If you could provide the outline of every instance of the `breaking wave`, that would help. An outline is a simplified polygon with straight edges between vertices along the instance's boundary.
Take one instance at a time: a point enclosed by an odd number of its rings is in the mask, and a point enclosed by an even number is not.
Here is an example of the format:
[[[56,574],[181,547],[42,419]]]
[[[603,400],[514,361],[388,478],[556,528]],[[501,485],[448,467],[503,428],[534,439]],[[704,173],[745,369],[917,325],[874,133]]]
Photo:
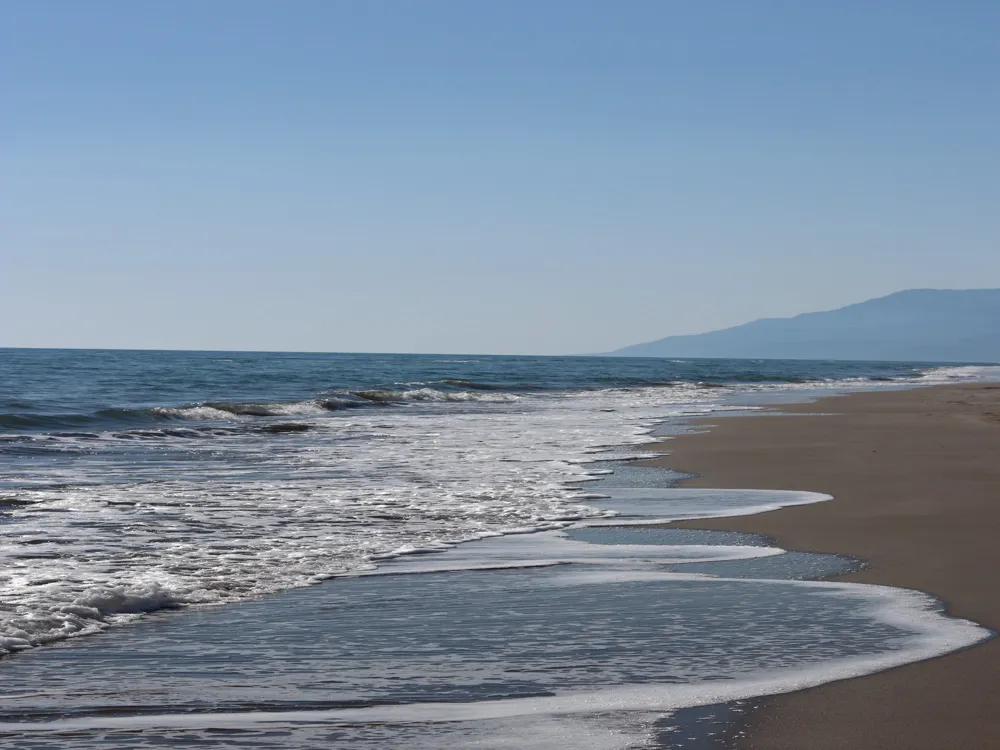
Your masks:
[[[34,414],[28,413],[0,414],[0,429],[13,430],[45,431],[105,426],[109,428],[176,420],[195,421],[229,421],[263,417],[300,416],[318,416],[346,409],[424,402],[478,402],[499,403],[519,400],[519,396],[485,389],[448,391],[425,387],[411,390],[376,389],[351,391],[295,402],[207,402],[177,406],[157,406],[145,409],[104,409],[88,414]]]
[[[397,391],[385,389],[355,391],[351,394],[364,400],[379,403],[395,403],[429,401],[434,402],[472,402],[476,401],[489,402],[506,402],[518,400],[518,396],[511,393],[485,393],[477,391],[444,391],[426,387],[417,389],[404,391]]]

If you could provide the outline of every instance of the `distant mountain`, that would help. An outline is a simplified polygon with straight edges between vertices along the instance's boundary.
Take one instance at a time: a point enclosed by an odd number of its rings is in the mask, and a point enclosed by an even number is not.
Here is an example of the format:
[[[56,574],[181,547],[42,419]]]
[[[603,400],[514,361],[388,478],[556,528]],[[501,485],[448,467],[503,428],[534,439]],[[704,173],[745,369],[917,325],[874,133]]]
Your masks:
[[[1000,289],[951,290],[913,289],[829,311],[806,313],[790,318],[759,319],[739,326],[695,335],[673,336],[616,350],[611,356],[824,359],[989,362],[1000,362]]]

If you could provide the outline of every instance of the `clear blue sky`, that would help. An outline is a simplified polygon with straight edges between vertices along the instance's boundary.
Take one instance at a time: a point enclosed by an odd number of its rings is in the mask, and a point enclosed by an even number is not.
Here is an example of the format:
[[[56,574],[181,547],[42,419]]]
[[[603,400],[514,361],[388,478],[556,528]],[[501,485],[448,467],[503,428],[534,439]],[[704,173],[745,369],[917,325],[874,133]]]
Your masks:
[[[1000,287],[1000,3],[990,0],[604,0],[170,0],[0,0],[0,346],[30,346],[533,353],[595,352],[654,338],[840,305],[910,287]]]

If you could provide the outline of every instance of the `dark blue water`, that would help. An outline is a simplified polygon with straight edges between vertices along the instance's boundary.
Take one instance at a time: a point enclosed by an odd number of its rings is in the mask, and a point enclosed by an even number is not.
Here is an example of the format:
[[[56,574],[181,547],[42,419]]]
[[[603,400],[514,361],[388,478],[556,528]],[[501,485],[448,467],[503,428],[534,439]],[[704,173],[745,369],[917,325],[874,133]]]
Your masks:
[[[216,352],[0,349],[0,434],[50,430],[93,429],[171,422],[183,417],[173,412],[153,410],[208,404],[225,411],[252,416],[269,416],[268,405],[314,400],[329,411],[394,403],[399,394],[427,387],[448,395],[471,391],[522,393],[641,387],[687,383],[709,386],[750,384],[817,383],[851,380],[887,381],[916,378],[934,366],[926,363],[757,360],[672,360],[641,358],[476,356],[371,354],[321,354]]]

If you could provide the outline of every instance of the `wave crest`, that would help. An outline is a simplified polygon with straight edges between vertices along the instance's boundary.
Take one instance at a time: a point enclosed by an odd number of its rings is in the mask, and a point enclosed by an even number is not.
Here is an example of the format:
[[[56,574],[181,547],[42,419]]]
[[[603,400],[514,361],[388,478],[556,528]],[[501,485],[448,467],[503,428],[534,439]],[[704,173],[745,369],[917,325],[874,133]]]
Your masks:
[[[352,391],[353,395],[365,400],[377,403],[415,402],[471,402],[475,401],[490,402],[506,402],[519,400],[518,396],[508,393],[487,392],[479,391],[444,391],[427,387],[404,391],[397,391],[386,389],[381,389],[358,391]]]

